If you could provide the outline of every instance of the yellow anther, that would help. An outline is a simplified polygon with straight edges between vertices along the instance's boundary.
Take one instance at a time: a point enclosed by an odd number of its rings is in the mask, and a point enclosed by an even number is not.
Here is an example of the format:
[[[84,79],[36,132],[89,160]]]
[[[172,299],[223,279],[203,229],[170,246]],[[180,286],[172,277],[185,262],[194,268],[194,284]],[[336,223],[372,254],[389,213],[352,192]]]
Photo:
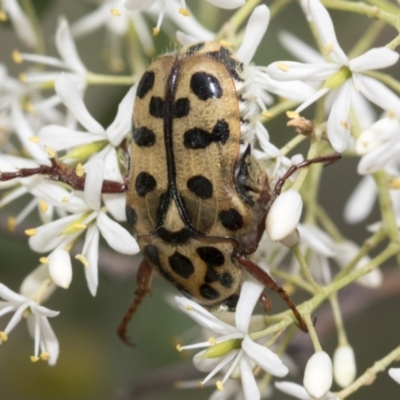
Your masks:
[[[186,9],[181,7],[180,9],[179,7],[179,13],[184,16],[187,17],[189,17],[191,15],[189,11]]]
[[[157,36],[160,32],[160,29],[156,27],[154,27],[153,30],[153,36]]]
[[[18,78],[22,83],[26,83],[27,77],[25,73],[20,73],[18,77]]]
[[[390,188],[393,189],[397,190],[400,189],[400,179],[398,178],[393,179],[390,183]]]
[[[332,43],[328,43],[324,46],[323,50],[323,54],[327,56],[330,55],[334,48],[334,44]]]
[[[28,236],[35,236],[37,234],[37,230],[34,228],[29,229],[25,230],[25,234]]]
[[[81,254],[77,254],[75,257],[75,259],[79,260],[84,266],[84,267],[88,268],[89,267],[89,263],[86,257]]]
[[[286,113],[287,117],[291,119],[298,118],[300,117],[300,114],[298,112],[294,111],[287,111]]]
[[[8,20],[8,16],[7,15],[4,11],[0,11],[0,21],[2,22],[6,22]]]
[[[347,121],[345,120],[341,120],[340,123],[341,126],[347,130],[349,129],[349,125]]]
[[[280,62],[278,64],[277,62],[277,67],[284,72],[290,71],[289,70],[290,68],[286,63]]]
[[[13,61],[17,64],[21,64],[23,61],[23,59],[20,52],[17,50],[13,50],[12,53],[12,57]]]
[[[41,212],[44,213],[48,210],[48,206],[46,202],[44,201],[46,200],[40,199],[39,202],[39,207]]]
[[[4,342],[8,340],[8,336],[4,331],[0,331],[0,339],[3,343]]]
[[[215,345],[216,343],[216,341],[214,337],[210,337],[208,340],[208,341],[211,345]]]
[[[186,308],[187,311],[191,311],[193,308],[191,305],[187,305]]]
[[[45,361],[49,360],[50,356],[50,354],[49,353],[45,351],[46,352],[42,352],[40,355],[40,359],[44,361]]]
[[[47,153],[50,158],[55,158],[56,156],[56,152],[52,149],[50,147],[46,146],[45,148]]]
[[[222,46],[227,47],[231,47],[232,45],[232,43],[226,40],[220,40],[219,43]]]
[[[110,10],[112,15],[115,16],[121,16],[121,13],[119,9],[113,8]]]
[[[182,348],[180,344],[177,344],[176,346],[176,350],[179,352],[183,351],[182,350]]]
[[[224,391],[224,387],[222,381],[217,381],[216,384],[217,389],[220,391]]]
[[[16,219],[13,217],[8,217],[7,222],[7,227],[10,232],[14,232],[15,231],[16,223]]]
[[[28,113],[29,112],[31,114],[36,114],[36,109],[32,103],[31,102],[27,102],[25,107]]]
[[[68,198],[64,196],[61,201],[65,203],[70,201],[69,200]]]
[[[295,287],[292,283],[286,282],[282,287],[289,296],[294,294],[295,292]]]
[[[198,385],[198,387],[202,389],[204,386],[203,382],[199,382]]]
[[[41,264],[49,264],[49,258],[47,257],[40,257],[39,260]]]
[[[84,172],[83,165],[80,163],[78,163],[76,167],[75,172],[78,177],[82,177],[84,176]]]
[[[37,356],[30,356],[30,358],[31,362],[35,363],[36,362],[40,360],[41,359]]]
[[[82,230],[87,228],[87,225],[80,223],[75,223],[77,224],[73,224],[72,227],[79,230],[79,229],[83,229]]]
[[[32,136],[28,138],[29,141],[33,143],[39,143],[40,141],[39,137],[35,136]]]
[[[268,110],[264,110],[263,112],[262,110],[262,115],[267,118],[272,118],[273,114],[269,111]]]

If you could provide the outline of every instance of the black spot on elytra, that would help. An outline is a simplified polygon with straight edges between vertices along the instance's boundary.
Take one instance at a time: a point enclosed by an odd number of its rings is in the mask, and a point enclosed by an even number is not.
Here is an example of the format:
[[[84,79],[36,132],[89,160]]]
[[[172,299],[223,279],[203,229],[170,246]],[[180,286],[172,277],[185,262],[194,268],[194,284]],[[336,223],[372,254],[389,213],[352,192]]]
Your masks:
[[[218,281],[220,278],[220,274],[217,273],[212,267],[208,267],[207,270],[204,280],[207,283],[212,283]]]
[[[159,268],[161,268],[161,264],[159,256],[159,252],[157,247],[153,245],[147,245],[143,250],[143,252],[148,261]]]
[[[229,138],[230,132],[228,123],[223,119],[218,121],[217,122],[213,128],[212,135],[213,141],[220,142],[221,144],[225,144]]]
[[[235,80],[239,81],[243,81],[243,78],[238,74],[243,72],[244,67],[242,63],[232,58],[232,54],[227,48],[221,47],[220,51],[211,52],[207,53],[207,56],[223,63],[229,71],[231,75]]]
[[[138,218],[137,214],[134,209],[131,206],[127,205],[126,206],[125,210],[128,224],[132,227],[136,224]]]
[[[143,127],[133,129],[132,136],[134,141],[138,146],[145,147],[150,147],[154,145],[156,141],[156,137],[153,131],[147,127],[143,126]]]
[[[205,45],[204,41],[199,43],[197,43],[191,46],[187,49],[186,54],[187,56],[191,56],[193,55],[202,49]]]
[[[168,191],[160,195],[160,201],[159,206],[157,212],[157,226],[161,226],[164,221],[164,219],[170,203],[170,197],[171,199],[170,192]]]
[[[165,106],[163,98],[152,96],[150,101],[149,108],[149,113],[154,117],[159,118],[163,118],[165,113]]]
[[[219,298],[220,297],[220,293],[209,285],[207,284],[202,284],[199,289],[200,295],[204,298],[208,300],[215,300]]]
[[[212,75],[205,72],[196,72],[191,76],[190,86],[194,94],[201,100],[205,101],[211,98],[221,98],[223,93],[222,88],[217,78]]]
[[[172,270],[177,274],[183,278],[187,279],[188,278],[194,273],[194,267],[192,263],[189,258],[183,255],[178,252],[176,252],[171,256],[169,258],[169,264]]]
[[[178,231],[174,232],[172,232],[167,229],[163,227],[161,227],[157,229],[157,233],[159,237],[163,240],[168,243],[175,244],[181,244],[186,242],[191,236],[191,232],[189,228],[185,227]]]
[[[175,118],[180,118],[184,117],[188,115],[190,110],[190,102],[188,98],[180,98],[174,103],[172,113],[172,117]]]
[[[223,226],[232,231],[235,231],[239,229],[243,226],[243,219],[239,212],[235,209],[231,208],[228,210],[222,210],[219,214],[219,218]]]
[[[153,71],[146,71],[139,82],[137,90],[136,95],[141,99],[153,88],[155,80],[155,75]]]
[[[197,247],[197,252],[201,259],[210,267],[218,267],[223,265],[224,263],[224,256],[222,252],[216,248],[214,247],[199,247],[198,249]]]
[[[200,149],[208,147],[213,141],[218,143],[225,144],[229,137],[230,132],[228,123],[223,119],[217,121],[213,128],[212,132],[210,133],[202,129],[197,127],[187,130],[184,134],[184,147],[192,149]]]
[[[234,280],[231,274],[227,273],[223,273],[219,278],[219,283],[220,281],[221,285],[228,289],[231,288],[234,281]]]
[[[146,172],[142,172],[137,175],[135,182],[135,188],[138,195],[142,197],[156,188],[156,181],[154,177],[150,174]]]
[[[239,295],[238,294],[234,294],[225,300],[223,304],[227,306],[230,312],[231,311],[235,311],[239,299]]]
[[[192,177],[188,179],[187,184],[187,188],[192,192],[202,199],[207,199],[212,197],[213,191],[213,186],[210,180],[201,175],[197,175]]]

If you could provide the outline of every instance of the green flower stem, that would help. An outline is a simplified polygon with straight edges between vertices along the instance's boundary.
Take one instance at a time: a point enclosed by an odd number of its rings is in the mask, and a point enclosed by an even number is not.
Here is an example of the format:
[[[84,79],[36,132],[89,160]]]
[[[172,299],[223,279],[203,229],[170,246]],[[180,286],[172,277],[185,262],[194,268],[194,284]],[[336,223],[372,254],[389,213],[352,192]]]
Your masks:
[[[87,72],[86,78],[86,82],[90,85],[125,85],[130,86],[135,83],[135,78],[130,75],[124,76],[112,75],[108,75],[96,74],[91,72]]]
[[[316,221],[316,210],[318,202],[318,191],[320,183],[323,164],[313,165],[313,166],[309,171],[308,178],[306,182],[307,186],[302,192],[304,201],[307,206],[307,212],[304,220],[304,224],[315,225]]]
[[[304,281],[304,280],[299,276],[292,275],[288,273],[278,269],[271,269],[271,273],[275,278],[275,276],[280,278],[306,291],[311,294],[314,294],[314,290],[312,286]]]
[[[344,346],[348,345],[348,342],[344,327],[342,316],[339,304],[338,302],[337,293],[333,293],[329,298],[331,305],[332,310],[335,323],[338,336],[338,345],[340,346]]]
[[[280,149],[280,154],[283,156],[285,156],[291,151],[298,145],[307,138],[305,137],[307,136],[299,134],[294,137]]]
[[[313,345],[315,352],[322,351],[322,347],[319,341],[318,336],[314,327],[314,325],[309,312],[308,314],[307,312],[302,314],[304,320],[307,326],[309,333],[310,338],[313,344]]]
[[[334,279],[334,281],[339,280],[350,273],[362,258],[365,256],[380,243],[386,238],[386,234],[383,230],[379,230],[366,240],[360,250],[351,262],[350,262],[338,273]]]
[[[383,170],[379,170],[373,174],[374,179],[378,189],[378,195],[383,224],[385,229],[386,233],[390,239],[394,239],[398,237],[398,231],[395,214],[393,208],[392,202],[390,196],[390,192],[388,186],[388,178],[387,173]]]
[[[38,19],[36,12],[31,0],[20,0],[21,5],[32,25],[35,32],[36,37],[37,41],[35,52],[42,55],[46,53],[45,46],[45,42],[43,37],[43,33],[40,22]]]
[[[341,233],[332,220],[323,208],[323,207],[318,204],[316,206],[316,215],[318,219],[322,226],[327,232],[335,241],[336,242],[342,242],[346,240],[344,236]]]
[[[303,316],[307,324],[307,317],[310,319],[311,312],[320,306],[326,298],[363,276],[367,274],[390,258],[400,253],[400,244],[392,241],[383,251],[362,268],[352,272],[338,280],[334,281],[330,284],[322,288],[322,291],[311,299],[296,307]],[[264,318],[266,325],[275,324],[261,331],[252,333],[249,336],[254,340],[258,340],[278,331],[284,329],[295,321],[295,317],[293,315],[291,310],[288,310],[273,316],[265,316]]]
[[[322,0],[321,2],[328,8],[339,10],[346,11],[354,12],[359,14],[364,15],[370,18],[383,20],[388,24],[400,31],[400,21],[397,16],[386,11],[376,6],[372,6],[365,4],[367,3],[339,0]]]
[[[259,119],[260,122],[264,123],[278,116],[287,111],[292,110],[298,105],[298,102],[293,101],[289,100],[285,100],[280,102],[272,107],[268,109],[268,117],[261,115]]]
[[[297,244],[291,248],[292,251],[300,265],[302,273],[310,285],[312,286],[314,293],[321,293],[322,289],[313,278],[309,270],[308,266],[304,257],[300,249],[298,244]]]
[[[369,368],[357,379],[351,384],[347,387],[339,392],[334,394],[340,399],[344,399],[355,392],[362,386],[366,385],[374,379],[377,373],[384,371],[393,361],[397,360],[400,356],[400,345],[383,358],[375,362],[373,366]]]
[[[387,74],[381,72],[375,71],[366,71],[365,74],[366,75],[373,77],[380,81],[384,83],[389,87],[399,93],[400,93],[400,83],[398,80],[391,76]],[[396,38],[399,39],[399,45],[400,43],[400,35]]]
[[[373,22],[351,50],[348,54],[348,59],[352,59],[362,54],[368,50],[376,40],[382,30],[385,26],[385,24],[382,20],[378,20]]]
[[[395,39],[394,39],[386,45],[386,47],[392,50],[395,50],[400,44],[400,35],[397,35]]]
[[[271,19],[276,17],[280,12],[292,2],[292,0],[274,0],[272,4],[269,5]]]
[[[377,6],[388,12],[396,15],[400,13],[400,7],[386,0],[366,0],[366,2],[372,5]]]

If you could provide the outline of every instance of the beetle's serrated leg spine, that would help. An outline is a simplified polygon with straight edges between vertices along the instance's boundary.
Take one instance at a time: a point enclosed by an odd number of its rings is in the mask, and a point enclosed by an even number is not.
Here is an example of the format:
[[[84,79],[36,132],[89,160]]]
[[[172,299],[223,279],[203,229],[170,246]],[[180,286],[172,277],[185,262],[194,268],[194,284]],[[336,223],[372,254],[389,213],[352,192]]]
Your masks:
[[[299,326],[304,332],[308,332],[307,326],[296,307],[294,303],[287,294],[282,287],[278,285],[268,273],[243,255],[241,254],[236,254],[235,256],[238,261],[244,268],[248,272],[260,282],[273,291],[280,295],[281,298],[285,301],[288,306],[292,311],[297,320]]]
[[[135,297],[133,302],[124,316],[117,330],[118,335],[123,342],[130,346],[134,346],[127,337],[127,327],[133,316],[137,310],[143,299],[146,295],[150,293],[151,280],[153,273],[153,269],[146,259],[143,259],[138,269],[136,278],[137,284],[137,288],[135,293]]]
[[[0,172],[0,181],[8,181],[13,179],[30,177],[36,175],[47,175],[48,179],[65,183],[69,185],[72,189],[83,191],[85,186],[85,177],[81,177],[76,174],[75,170],[66,164],[54,158],[50,158],[51,166],[40,165],[36,168],[22,168],[15,172]],[[102,194],[108,194],[123,193],[127,191],[127,182],[125,178],[124,183],[121,183],[116,181],[104,180],[102,186]]]

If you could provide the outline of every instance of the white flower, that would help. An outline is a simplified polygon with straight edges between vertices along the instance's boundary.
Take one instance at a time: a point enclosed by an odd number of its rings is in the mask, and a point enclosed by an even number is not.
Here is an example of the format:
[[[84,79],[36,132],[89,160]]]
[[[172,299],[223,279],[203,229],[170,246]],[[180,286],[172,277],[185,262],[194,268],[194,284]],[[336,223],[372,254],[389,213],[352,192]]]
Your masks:
[[[288,369],[282,362],[277,355],[267,348],[253,341],[248,334],[249,325],[252,312],[257,301],[264,288],[258,281],[251,278],[243,282],[240,296],[235,315],[236,327],[221,321],[195,302],[182,297],[176,297],[179,308],[202,326],[219,336],[209,342],[200,343],[194,345],[181,347],[181,349],[207,347],[210,348],[197,354],[194,359],[195,366],[202,371],[211,371],[201,384],[204,384],[222,370],[226,370],[224,378],[216,383],[220,390],[238,366],[240,373],[245,400],[256,400],[261,398],[253,372],[254,365],[258,365],[267,372],[275,376],[283,377],[288,373]],[[215,341],[215,346],[233,346],[223,355],[208,358],[206,354],[214,349],[211,343]]]
[[[358,91],[369,100],[385,110],[400,110],[400,99],[391,90],[375,79],[367,76],[362,73],[371,70],[385,68],[397,62],[399,56],[396,52],[386,48],[374,48],[351,60],[344,53],[337,41],[332,21],[325,7],[317,0],[309,0],[309,10],[328,60],[323,63],[316,63],[304,64],[296,62],[275,62],[268,67],[267,71],[272,78],[285,81],[300,80],[311,80],[320,82],[323,87],[296,109],[298,113],[332,89],[333,95],[333,101],[330,111],[327,127],[328,137],[333,147],[338,151],[343,151],[348,145],[350,133],[349,116],[350,106]]]
[[[14,328],[22,319],[27,317],[27,321],[30,334],[34,339],[34,354],[31,358],[32,362],[40,359],[48,361],[49,365],[54,365],[57,360],[59,352],[59,346],[58,341],[47,319],[49,317],[53,317],[58,316],[59,312],[51,310],[40,305],[33,300],[12,291],[4,285],[0,283],[0,296],[5,301],[0,301],[0,317],[11,312],[15,313],[4,330],[0,332],[0,343],[5,341],[10,333]]]
[[[300,194],[295,190],[287,190],[278,196],[272,205],[267,216],[266,223],[266,228],[269,238],[274,241],[282,241],[296,230],[298,224],[301,216],[303,203]]]
[[[342,387],[346,387],[354,381],[356,374],[356,365],[354,352],[352,347],[348,345],[344,345],[336,348],[333,359],[333,372],[335,381],[338,385]]]
[[[389,376],[399,384],[400,384],[400,368],[390,368],[388,372]]]
[[[17,0],[3,0],[2,3],[3,10],[8,13],[15,32],[21,41],[26,45],[32,49],[37,43],[37,39],[35,31],[28,17],[24,13],[19,4]]]
[[[317,351],[311,356],[306,365],[303,383],[306,390],[309,395],[313,398],[320,399],[324,397],[329,391],[332,385],[332,381],[333,377],[332,372],[332,362],[329,356],[326,352],[322,351]]]
[[[291,382],[285,381],[280,382],[275,382],[274,384],[276,388],[285,393],[295,397],[302,400],[315,400],[315,398],[310,396],[307,392],[304,387],[298,384]],[[335,395],[330,392],[329,392],[324,396],[318,400],[339,400]]]

